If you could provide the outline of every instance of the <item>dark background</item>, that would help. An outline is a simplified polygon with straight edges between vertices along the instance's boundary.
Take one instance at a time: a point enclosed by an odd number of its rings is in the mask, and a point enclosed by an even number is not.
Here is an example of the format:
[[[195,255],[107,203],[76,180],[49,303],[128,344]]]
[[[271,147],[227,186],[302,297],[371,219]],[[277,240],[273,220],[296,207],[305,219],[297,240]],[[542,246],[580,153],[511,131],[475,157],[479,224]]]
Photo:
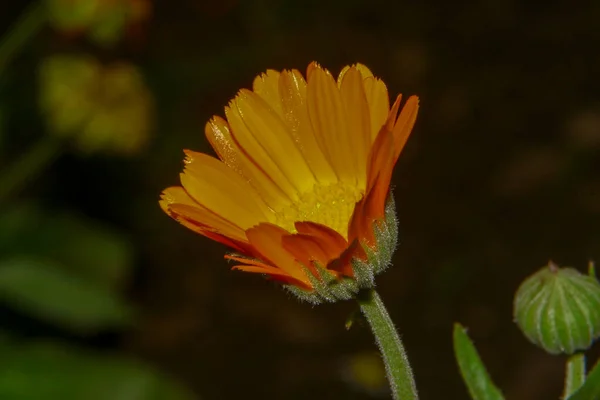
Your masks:
[[[7,169],[29,145],[48,133],[36,104],[36,68],[41,58],[54,53],[90,52],[103,61],[126,60],[139,67],[155,101],[151,144],[133,156],[83,155],[70,147],[11,200],[16,203],[32,200],[49,213],[73,212],[110,227],[126,237],[133,250],[132,268],[121,293],[139,312],[135,323],[127,329],[108,329],[81,336],[5,305],[0,318],[2,328],[18,338],[51,339],[89,348],[116,351],[141,360],[173,376],[204,399],[256,398],[269,399],[366,399],[387,396],[347,376],[354,356],[376,350],[368,327],[358,322],[348,332],[343,325],[356,304],[345,302],[314,307],[301,303],[259,276],[230,271],[222,257],[227,249],[181,227],[161,212],[156,201],[162,189],[177,183],[185,148],[212,153],[203,133],[205,121],[222,110],[239,88],[250,86],[255,75],[267,69],[297,68],[302,71],[314,59],[336,74],[345,65],[361,61],[386,82],[391,96],[417,94],[422,99],[417,125],[395,169],[394,190],[402,240],[392,267],[377,279],[379,290],[406,344],[422,399],[460,399],[468,397],[454,364],[451,343],[453,321],[466,325],[491,374],[509,400],[558,398],[561,392],[564,358],[547,355],[527,342],[512,321],[512,297],[520,282],[551,259],[561,265],[571,265],[583,271],[589,259],[600,258],[600,28],[600,2],[548,1],[544,5],[507,0],[469,2],[401,1],[182,0],[153,2],[152,16],[137,31],[110,48],[100,48],[85,40],[67,39],[48,28],[28,43],[6,72],[2,102],[7,110],[2,168]],[[0,27],[5,33],[25,8],[24,1],[0,4]]]

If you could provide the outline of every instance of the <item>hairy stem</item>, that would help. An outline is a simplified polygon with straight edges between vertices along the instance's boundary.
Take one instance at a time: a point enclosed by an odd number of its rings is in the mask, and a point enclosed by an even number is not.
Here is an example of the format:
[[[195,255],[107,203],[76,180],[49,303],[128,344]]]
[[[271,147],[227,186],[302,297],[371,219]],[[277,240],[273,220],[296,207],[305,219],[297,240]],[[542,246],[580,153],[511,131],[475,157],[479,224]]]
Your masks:
[[[388,379],[391,387],[394,399],[399,400],[414,400],[418,399],[417,391],[413,375],[405,349],[393,323],[381,299],[375,290],[369,289],[359,293],[358,300],[361,310],[370,324],[372,330],[384,361]]]

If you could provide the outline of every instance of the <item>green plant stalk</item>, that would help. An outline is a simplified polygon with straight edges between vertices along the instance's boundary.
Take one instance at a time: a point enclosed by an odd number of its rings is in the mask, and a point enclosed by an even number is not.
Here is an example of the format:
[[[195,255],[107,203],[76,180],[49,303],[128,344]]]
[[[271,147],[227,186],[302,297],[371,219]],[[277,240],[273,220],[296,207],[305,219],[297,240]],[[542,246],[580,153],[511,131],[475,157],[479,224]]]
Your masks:
[[[563,399],[567,399],[576,391],[582,386],[586,378],[585,357],[583,353],[573,354],[567,361],[566,366],[565,384],[564,388]]]
[[[4,167],[0,176],[0,204],[18,191],[22,187],[30,181],[54,160],[60,153],[62,146],[61,140],[48,134],[47,136],[43,137],[11,165]]]
[[[9,29],[7,34],[0,40],[0,76],[6,67],[18,51],[32,38],[37,34],[44,25],[47,20],[47,11],[42,2],[38,0],[30,6],[13,26]]]
[[[413,375],[404,346],[388,313],[381,299],[375,290],[369,289],[360,292],[357,299],[361,309],[366,318],[369,323],[383,358],[387,374],[387,377],[391,387],[394,399],[399,400],[414,400],[418,399],[417,391]]]

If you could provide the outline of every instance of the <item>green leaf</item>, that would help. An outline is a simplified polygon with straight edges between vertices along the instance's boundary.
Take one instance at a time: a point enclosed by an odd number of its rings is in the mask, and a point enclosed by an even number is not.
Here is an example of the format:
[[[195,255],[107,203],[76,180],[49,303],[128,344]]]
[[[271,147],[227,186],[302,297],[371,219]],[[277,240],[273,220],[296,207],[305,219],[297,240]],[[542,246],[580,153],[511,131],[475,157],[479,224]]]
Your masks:
[[[600,399],[600,362],[598,362],[589,374],[586,379],[583,385],[568,398],[568,400],[585,400]]]
[[[112,229],[91,219],[68,214],[44,215],[38,207],[30,203],[14,205],[0,215],[0,253],[6,256],[20,256],[24,254],[52,260],[75,275],[95,282],[108,288],[120,289],[130,273],[133,256],[133,249],[126,237]]]
[[[129,274],[132,265],[133,253],[132,247],[125,237],[112,229],[93,220],[68,214],[63,214],[47,218],[44,228],[38,231],[37,242],[39,254],[57,261],[77,274],[107,287],[120,288]]]
[[[504,398],[499,389],[494,385],[473,344],[466,333],[466,330],[459,324],[455,322],[453,336],[453,341],[455,354],[462,377],[473,400],[503,400]]]
[[[586,361],[584,353],[577,353],[577,354],[570,356],[566,364],[566,372],[564,390],[563,398],[566,399],[574,392],[582,386],[585,381],[586,371]]]
[[[0,298],[21,310],[35,315],[40,318],[54,323],[65,324],[78,331],[87,332],[97,330],[101,328],[121,326],[129,321],[131,316],[131,311],[114,292],[68,273],[53,264],[36,259],[23,257],[0,261]]]
[[[25,346],[21,345],[1,346],[2,356],[0,363],[0,398],[4,400],[44,400],[67,399],[103,400],[190,400],[194,398],[188,390],[143,364],[115,356],[86,352],[76,348],[46,343],[39,343]]]

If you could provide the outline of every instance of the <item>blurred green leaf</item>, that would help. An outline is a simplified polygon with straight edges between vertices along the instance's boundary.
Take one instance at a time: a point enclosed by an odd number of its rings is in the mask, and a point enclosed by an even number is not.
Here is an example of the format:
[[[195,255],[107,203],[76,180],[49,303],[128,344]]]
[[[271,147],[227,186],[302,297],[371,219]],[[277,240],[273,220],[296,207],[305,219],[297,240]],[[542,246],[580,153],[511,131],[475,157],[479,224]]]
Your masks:
[[[572,395],[567,400],[583,400],[600,399],[600,362],[598,362],[589,374],[586,379],[583,385]]]
[[[66,214],[49,218],[43,229],[39,231],[38,244],[41,254],[58,261],[79,274],[98,283],[102,283],[108,287],[120,287],[129,274],[132,263],[132,255],[133,251],[131,246],[124,236],[109,228],[94,221]]]
[[[113,400],[190,400],[194,398],[189,391],[171,380],[140,363],[112,356],[84,352],[76,348],[62,347],[51,344],[40,343],[26,346],[20,345],[0,346],[2,357],[0,361],[0,398],[4,400],[54,400],[58,399]]]
[[[120,326],[128,322],[131,316],[131,311],[123,301],[112,291],[88,281],[67,273],[56,265],[36,259],[23,257],[0,261],[0,298],[22,311],[31,313],[42,319],[52,322],[66,324],[79,331],[89,331],[104,327]]]
[[[132,246],[123,235],[93,220],[68,214],[44,216],[35,205],[24,203],[15,206],[0,214],[0,253],[5,257],[27,254],[54,261],[61,267],[68,270],[78,276],[109,288],[120,288],[129,274],[132,265],[133,251]]]
[[[453,341],[455,354],[461,374],[470,394],[470,397],[474,400],[503,400],[504,398],[500,391],[493,383],[473,344],[466,333],[465,329],[457,322],[454,326]]]

